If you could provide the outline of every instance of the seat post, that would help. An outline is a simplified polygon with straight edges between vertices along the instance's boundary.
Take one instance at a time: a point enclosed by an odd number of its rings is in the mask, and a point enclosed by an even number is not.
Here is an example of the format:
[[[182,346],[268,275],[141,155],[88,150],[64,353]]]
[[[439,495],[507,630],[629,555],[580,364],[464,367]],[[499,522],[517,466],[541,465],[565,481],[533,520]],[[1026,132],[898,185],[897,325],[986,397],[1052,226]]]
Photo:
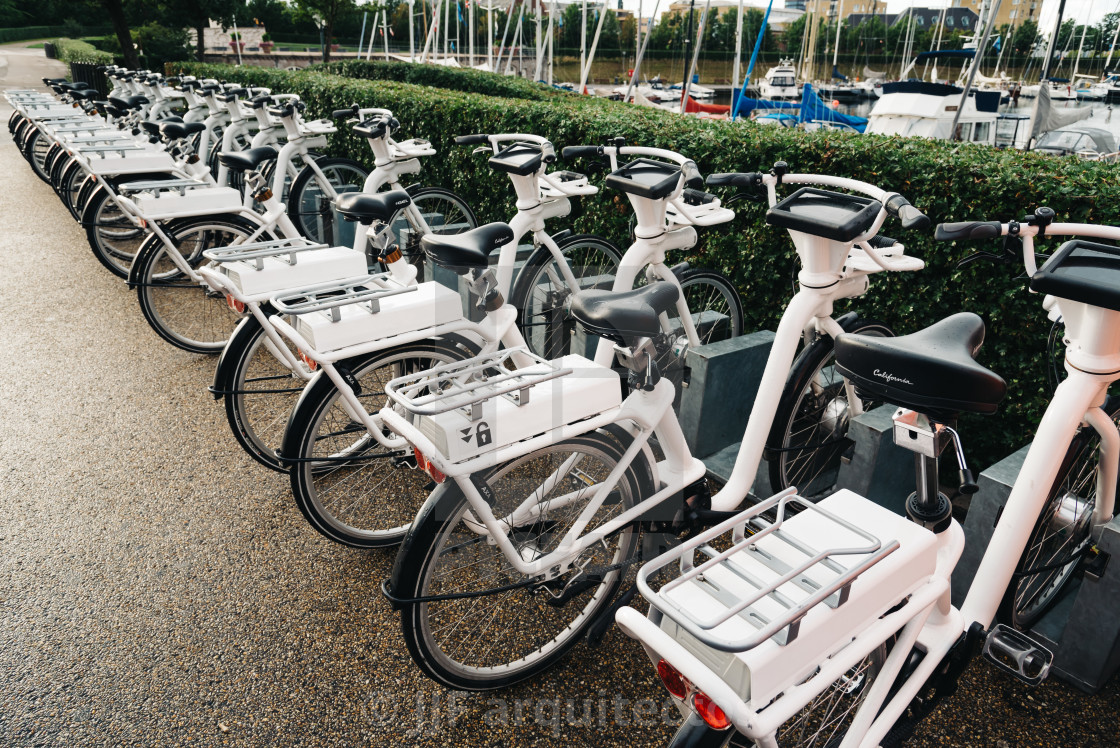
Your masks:
[[[915,453],[916,491],[909,496],[906,503],[907,514],[911,520],[937,533],[946,529],[951,525],[952,509],[950,501],[939,489],[939,455],[953,439],[952,432],[948,427],[912,410],[900,408],[893,414],[895,444]]]

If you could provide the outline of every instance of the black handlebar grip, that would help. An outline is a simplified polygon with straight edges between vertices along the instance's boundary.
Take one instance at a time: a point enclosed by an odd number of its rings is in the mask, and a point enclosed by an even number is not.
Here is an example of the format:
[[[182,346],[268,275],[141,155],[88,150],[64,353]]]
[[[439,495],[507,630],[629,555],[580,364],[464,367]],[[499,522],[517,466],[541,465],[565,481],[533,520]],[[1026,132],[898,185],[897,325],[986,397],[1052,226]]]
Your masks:
[[[584,146],[568,146],[563,148],[561,153],[564,159],[573,159],[587,157],[593,157],[601,155],[601,146]]]
[[[681,169],[684,180],[685,186],[691,188],[701,190],[704,185],[704,180],[695,162],[689,160],[682,164]]]
[[[885,206],[888,213],[899,218],[904,229],[923,229],[928,227],[930,223],[929,218],[913,206],[902,196],[896,193],[887,198]]]
[[[876,235],[869,240],[868,243],[872,248],[887,248],[898,244],[898,240],[881,235]]]
[[[547,164],[553,164],[556,160],[556,155],[554,147],[551,143],[543,143],[540,148],[542,156],[542,160]]]
[[[732,186],[746,188],[756,188],[763,184],[763,175],[758,172],[752,172],[748,173],[724,173],[710,174],[705,180],[707,185],[713,187]]]
[[[939,224],[935,231],[935,240],[946,241],[972,239],[984,239],[998,237],[1002,232],[1002,226],[1001,222],[983,221],[960,222]]]
[[[337,120],[352,117],[356,115],[355,108],[351,106],[350,108],[335,110],[331,113],[331,118]]]
[[[454,142],[459,145],[489,144],[489,134],[471,134],[469,135],[463,135],[454,137]]]
[[[687,188],[682,191],[682,197],[685,203],[689,205],[702,205],[711,203],[719,199],[715,195],[691,188]]]

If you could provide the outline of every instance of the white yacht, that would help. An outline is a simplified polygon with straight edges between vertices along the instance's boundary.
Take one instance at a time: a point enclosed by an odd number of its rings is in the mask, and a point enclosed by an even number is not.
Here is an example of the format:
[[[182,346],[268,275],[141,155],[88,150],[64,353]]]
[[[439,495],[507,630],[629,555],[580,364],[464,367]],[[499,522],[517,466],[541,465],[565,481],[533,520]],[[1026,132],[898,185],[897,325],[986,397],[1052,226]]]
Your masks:
[[[760,99],[767,100],[795,99],[801,97],[801,88],[797,82],[796,70],[791,59],[781,59],[778,65],[769,69],[763,79],[759,84]]]
[[[883,92],[868,116],[867,133],[924,137],[945,140],[952,139],[952,126],[959,109],[959,141],[994,145],[1000,97],[999,92],[976,92],[973,96],[964,97],[964,89],[954,85],[913,80],[883,83]]]

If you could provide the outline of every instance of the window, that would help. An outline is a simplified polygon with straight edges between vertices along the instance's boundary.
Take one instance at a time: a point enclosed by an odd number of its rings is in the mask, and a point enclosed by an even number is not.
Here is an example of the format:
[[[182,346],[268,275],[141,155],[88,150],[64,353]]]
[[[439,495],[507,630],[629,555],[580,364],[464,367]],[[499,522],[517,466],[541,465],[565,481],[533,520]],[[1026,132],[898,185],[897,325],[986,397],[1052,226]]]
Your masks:
[[[1016,18],[1017,14],[1017,10],[1011,10],[1009,14],[1009,20],[1013,20]]]
[[[972,141],[985,143],[989,141],[990,124],[992,123],[986,122],[980,122],[975,124]]]
[[[954,19],[951,15],[946,15],[945,20],[945,25],[948,27],[954,27]]]

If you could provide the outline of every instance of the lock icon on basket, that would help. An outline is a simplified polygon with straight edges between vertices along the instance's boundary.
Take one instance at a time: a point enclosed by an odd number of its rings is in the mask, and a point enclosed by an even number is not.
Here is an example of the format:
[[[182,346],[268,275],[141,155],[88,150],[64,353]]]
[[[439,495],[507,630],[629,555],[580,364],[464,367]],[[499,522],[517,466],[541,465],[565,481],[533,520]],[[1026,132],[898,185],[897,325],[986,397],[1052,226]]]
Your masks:
[[[476,429],[476,445],[480,448],[489,445],[492,441],[492,437],[490,429],[486,422],[480,422]]]

